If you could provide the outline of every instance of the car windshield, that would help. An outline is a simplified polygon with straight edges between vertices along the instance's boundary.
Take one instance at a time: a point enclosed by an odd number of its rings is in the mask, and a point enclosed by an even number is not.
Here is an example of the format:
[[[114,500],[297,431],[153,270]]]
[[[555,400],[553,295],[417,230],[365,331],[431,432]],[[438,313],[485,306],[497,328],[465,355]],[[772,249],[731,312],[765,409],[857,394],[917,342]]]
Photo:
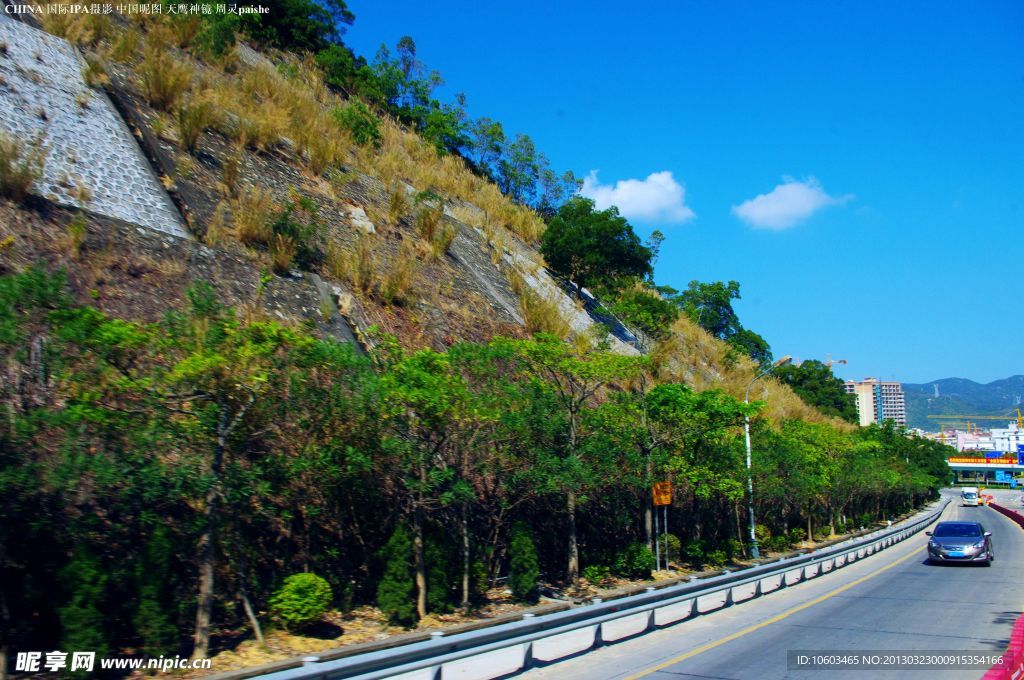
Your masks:
[[[963,495],[966,498],[973,498],[977,495],[973,492],[964,492]]]
[[[980,526],[976,524],[960,523],[940,524],[935,530],[933,534],[936,537],[978,537],[982,534]]]

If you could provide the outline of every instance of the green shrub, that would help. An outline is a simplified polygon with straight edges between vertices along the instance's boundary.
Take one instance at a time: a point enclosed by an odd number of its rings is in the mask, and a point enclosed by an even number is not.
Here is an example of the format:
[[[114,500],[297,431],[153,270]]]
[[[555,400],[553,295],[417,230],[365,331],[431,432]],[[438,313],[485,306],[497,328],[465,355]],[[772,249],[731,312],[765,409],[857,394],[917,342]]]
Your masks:
[[[484,560],[478,560],[472,562],[470,575],[471,583],[470,591],[472,603],[479,604],[487,601],[487,593],[490,588],[490,578],[487,566]]]
[[[598,565],[589,565],[583,569],[582,577],[592,585],[599,585],[607,581],[611,578],[611,570],[608,566]]]
[[[509,586],[515,599],[526,601],[537,601],[537,583],[539,576],[539,568],[536,550],[528,528],[523,522],[517,522],[512,530],[509,551]]]
[[[288,630],[298,630],[318,621],[328,611],[333,599],[333,594],[329,583],[321,577],[311,573],[299,573],[287,577],[281,587],[272,594],[269,603],[270,612],[274,619],[278,621]]]
[[[641,543],[633,543],[617,555],[613,567],[614,573],[622,577],[648,579],[655,565],[654,554],[647,546]]]
[[[802,528],[797,527],[792,529],[787,533],[787,537],[790,544],[793,545],[797,544],[805,540],[807,536],[806,531]]]
[[[682,548],[680,539],[675,534],[661,534],[658,538],[659,545],[662,552],[662,556],[669,561],[678,562],[682,559]],[[667,551],[667,555],[665,554],[666,550],[666,535],[668,540]]]
[[[723,545],[723,549],[729,559],[733,559],[743,557],[746,553],[744,544],[737,539],[727,539]],[[758,545],[762,545],[760,541]]]
[[[790,542],[786,533],[778,536],[774,536],[766,542],[766,549],[777,552],[785,552],[790,546]]]
[[[772,533],[768,527],[760,524],[756,524],[754,532],[756,540],[759,545],[767,544],[772,537]],[[748,528],[744,535],[748,535],[749,530]]]
[[[371,145],[376,147],[381,144],[382,138],[378,119],[364,103],[353,99],[347,107],[333,109],[333,115],[338,124],[351,134],[353,140],[362,146]]]
[[[398,526],[382,550],[380,555],[385,564],[384,572],[377,588],[376,597],[377,606],[393,623],[409,627],[414,625],[418,619],[415,603],[414,568],[412,562],[412,542],[404,527]]]
[[[683,550],[683,557],[692,565],[698,566],[704,563],[706,552],[706,542],[701,539],[694,539],[687,543]]]
[[[725,551],[720,550],[707,551],[706,558],[707,563],[713,566],[723,566],[728,561],[728,557]]]

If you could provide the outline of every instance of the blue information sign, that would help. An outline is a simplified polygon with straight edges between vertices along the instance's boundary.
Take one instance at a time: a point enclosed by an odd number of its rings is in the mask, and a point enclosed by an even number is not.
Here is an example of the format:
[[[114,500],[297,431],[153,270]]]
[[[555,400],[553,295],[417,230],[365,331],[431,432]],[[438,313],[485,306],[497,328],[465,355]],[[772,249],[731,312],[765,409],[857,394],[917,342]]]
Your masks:
[[[995,481],[1004,483],[1009,481],[1010,475],[1005,471],[1000,470],[995,472]]]
[[[985,451],[985,458],[999,458],[1003,456],[1003,452],[999,451]]]
[[[1011,478],[1010,481],[1010,485],[1012,488],[1016,488],[1018,486],[1018,482],[1016,478]]]

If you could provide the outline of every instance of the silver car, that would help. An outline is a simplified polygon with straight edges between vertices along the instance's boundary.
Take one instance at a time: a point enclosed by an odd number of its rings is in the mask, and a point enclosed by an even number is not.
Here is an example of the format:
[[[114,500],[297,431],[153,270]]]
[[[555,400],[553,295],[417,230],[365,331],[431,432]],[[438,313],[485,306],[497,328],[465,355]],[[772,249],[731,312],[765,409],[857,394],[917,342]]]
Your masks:
[[[933,564],[938,563],[956,562],[979,563],[989,567],[994,559],[991,532],[986,532],[980,522],[946,521],[938,523],[934,530],[925,533],[930,537],[927,548],[928,562]]]

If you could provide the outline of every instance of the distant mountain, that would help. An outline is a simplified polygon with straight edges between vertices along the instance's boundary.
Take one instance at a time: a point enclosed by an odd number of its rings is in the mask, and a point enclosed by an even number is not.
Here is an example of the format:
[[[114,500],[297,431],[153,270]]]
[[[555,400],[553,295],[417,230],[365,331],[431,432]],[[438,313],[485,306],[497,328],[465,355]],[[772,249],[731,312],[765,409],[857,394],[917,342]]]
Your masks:
[[[1008,418],[1016,416],[1016,410],[1024,399],[1024,375],[1017,375],[985,384],[962,378],[948,378],[921,384],[903,383],[909,426],[935,431],[940,421],[927,418],[928,415],[1004,415]],[[1006,426],[994,420],[985,420],[978,424]]]

